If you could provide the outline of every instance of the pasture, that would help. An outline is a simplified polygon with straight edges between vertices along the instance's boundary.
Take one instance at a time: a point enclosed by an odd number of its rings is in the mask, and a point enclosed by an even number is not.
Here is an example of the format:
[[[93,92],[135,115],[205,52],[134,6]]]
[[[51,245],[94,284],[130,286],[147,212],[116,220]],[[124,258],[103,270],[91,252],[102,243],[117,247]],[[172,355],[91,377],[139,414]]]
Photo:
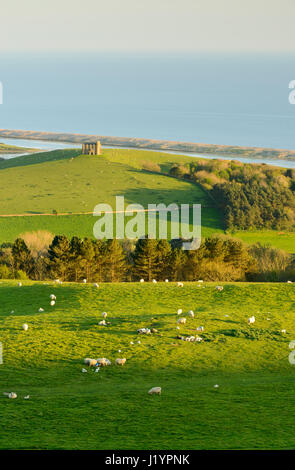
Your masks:
[[[288,361],[289,342],[295,338],[295,293],[293,284],[226,283],[222,292],[217,292],[215,283],[184,283],[183,289],[174,283],[147,283],[101,284],[98,289],[89,284],[84,284],[22,281],[20,288],[15,281],[0,281],[0,340],[3,345],[3,362],[0,366],[1,431],[0,449],[294,449],[295,438],[293,432],[295,369]],[[113,364],[97,372],[83,364],[84,357],[107,357]],[[194,343],[178,340],[176,335],[194,335],[198,326],[203,326],[202,342]],[[176,330],[177,308],[182,309],[187,322]],[[137,328],[154,327],[159,332],[149,335],[137,335]],[[155,386],[163,387],[161,396],[148,395],[148,390]],[[104,311],[108,313],[109,326],[98,326]],[[114,364],[117,357],[127,357],[127,363],[121,367]],[[3,392],[16,392],[17,399],[8,399]],[[248,325],[247,320],[251,314],[256,317],[255,324]],[[55,306],[50,306],[50,293],[57,297]],[[187,312],[192,309],[196,318],[189,318]],[[26,332],[21,328],[25,322],[29,327]],[[84,366],[88,373],[81,373]]]

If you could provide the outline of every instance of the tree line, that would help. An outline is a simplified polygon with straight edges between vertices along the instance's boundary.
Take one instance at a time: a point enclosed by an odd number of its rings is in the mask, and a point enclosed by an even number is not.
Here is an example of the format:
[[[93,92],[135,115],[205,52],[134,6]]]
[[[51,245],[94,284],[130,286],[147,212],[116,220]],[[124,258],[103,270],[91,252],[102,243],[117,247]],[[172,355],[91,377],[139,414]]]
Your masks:
[[[295,270],[294,261],[291,255],[275,248],[264,246],[259,244],[248,246],[239,240],[225,236],[213,236],[205,239],[198,250],[182,251],[182,240],[172,240],[140,239],[135,242],[128,240],[96,240],[74,236],[71,239],[64,235],[56,235],[47,247],[37,251],[30,248],[23,238],[17,238],[13,244],[5,243],[0,248],[0,278],[14,278],[19,279],[46,280],[58,278],[63,281],[78,282],[85,278],[90,282],[114,282],[137,281],[142,278],[146,281],[163,281],[167,278],[171,281],[197,281],[201,279],[208,281],[275,281],[295,279]]]

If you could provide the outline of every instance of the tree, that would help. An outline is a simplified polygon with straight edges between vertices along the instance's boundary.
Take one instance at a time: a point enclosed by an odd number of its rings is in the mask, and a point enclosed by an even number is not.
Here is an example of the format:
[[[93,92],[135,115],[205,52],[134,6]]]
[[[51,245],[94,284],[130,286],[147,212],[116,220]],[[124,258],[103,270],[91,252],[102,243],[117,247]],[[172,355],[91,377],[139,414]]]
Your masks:
[[[133,256],[134,262],[133,274],[136,279],[142,278],[149,281],[156,277],[159,271],[158,264],[158,242],[154,239],[150,239],[147,238],[143,239],[139,239],[136,245],[135,251]]]
[[[162,239],[158,242],[157,249],[157,258],[158,274],[158,278],[159,280],[163,280],[170,277],[171,267],[170,262],[171,264],[171,255],[172,251],[171,246],[167,240],[163,239]]]
[[[50,246],[48,251],[49,259],[49,264],[51,272],[55,277],[59,277],[63,280],[68,280],[70,277],[71,253],[71,248],[69,240],[66,236],[62,235],[56,235],[53,240]]]
[[[27,246],[23,239],[19,238],[17,238],[14,243],[12,247],[13,264],[13,268],[14,272],[18,271],[19,270],[23,271],[28,274],[29,274],[30,271],[32,267],[32,257],[30,251]]]
[[[107,240],[106,246],[105,257],[105,277],[108,282],[119,282],[123,280],[127,267],[126,259],[125,254],[121,245],[117,239]]]

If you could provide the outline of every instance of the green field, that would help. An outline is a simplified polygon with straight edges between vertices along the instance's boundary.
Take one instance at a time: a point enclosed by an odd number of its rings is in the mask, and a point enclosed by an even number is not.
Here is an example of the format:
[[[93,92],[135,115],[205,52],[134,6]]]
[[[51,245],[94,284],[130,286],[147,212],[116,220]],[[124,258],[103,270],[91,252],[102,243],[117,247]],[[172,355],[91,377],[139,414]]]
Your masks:
[[[148,203],[198,203],[202,205],[202,236],[206,237],[218,233],[223,233],[222,215],[207,192],[196,184],[179,180],[164,174],[176,161],[185,163],[196,159],[191,157],[151,151],[120,149],[104,149],[102,157],[80,156],[77,149],[66,149],[28,155],[0,162],[0,194],[1,202],[0,215],[9,215],[24,214],[20,217],[0,217],[0,242],[12,241],[21,233],[41,229],[50,231],[55,234],[93,236],[94,216],[85,213],[91,213],[96,205],[102,202],[110,204],[115,210],[115,195],[125,196],[125,205],[135,202],[147,207]],[[238,232],[234,235],[250,243],[258,241],[271,244],[294,254],[295,240],[295,232],[255,231],[257,232]],[[153,173],[142,170],[142,166],[147,160],[160,164],[162,173]],[[54,211],[73,215],[41,215],[54,213]]]
[[[19,288],[16,281],[1,281],[0,286],[0,340],[3,344],[3,363],[0,367],[1,428],[0,449],[293,449],[295,442],[293,431],[295,370],[288,360],[289,342],[295,338],[294,314],[295,300],[294,286],[289,284],[225,284],[223,292],[217,292],[213,283],[205,283],[200,287],[195,283],[186,283],[182,289],[173,284],[103,284],[97,289],[87,284],[62,284],[25,282]],[[194,310],[196,316],[181,327],[180,334],[195,334],[198,326],[204,326],[203,343],[193,343],[176,340],[177,308]],[[89,367],[87,373],[81,373],[84,357],[107,357],[113,362],[118,357],[127,357],[124,367],[112,365],[95,374]],[[146,336],[135,334],[138,328],[152,326],[158,330],[158,334]],[[97,326],[103,311],[108,312],[109,327]],[[153,386],[162,386],[162,396],[150,396],[147,392]],[[16,400],[9,399],[1,393],[14,391],[19,395]],[[49,306],[51,292],[57,296],[56,306]],[[256,323],[248,327],[247,318],[254,313]],[[30,326],[27,332],[21,328],[25,321]],[[41,306],[46,312],[37,313]]]

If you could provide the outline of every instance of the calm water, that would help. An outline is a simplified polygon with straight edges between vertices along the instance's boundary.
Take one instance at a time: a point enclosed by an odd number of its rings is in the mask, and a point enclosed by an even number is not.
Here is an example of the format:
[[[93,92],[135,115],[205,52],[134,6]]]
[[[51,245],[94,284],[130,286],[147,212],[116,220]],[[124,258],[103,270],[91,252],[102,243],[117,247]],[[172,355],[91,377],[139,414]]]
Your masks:
[[[154,56],[87,55],[66,56],[0,55],[0,77],[4,90],[4,102],[0,107],[0,128],[91,133],[103,135],[165,139],[219,144],[257,146],[295,149],[295,105],[289,104],[288,97],[289,93],[288,84],[295,76],[295,56],[247,55],[216,56],[212,55]]]

